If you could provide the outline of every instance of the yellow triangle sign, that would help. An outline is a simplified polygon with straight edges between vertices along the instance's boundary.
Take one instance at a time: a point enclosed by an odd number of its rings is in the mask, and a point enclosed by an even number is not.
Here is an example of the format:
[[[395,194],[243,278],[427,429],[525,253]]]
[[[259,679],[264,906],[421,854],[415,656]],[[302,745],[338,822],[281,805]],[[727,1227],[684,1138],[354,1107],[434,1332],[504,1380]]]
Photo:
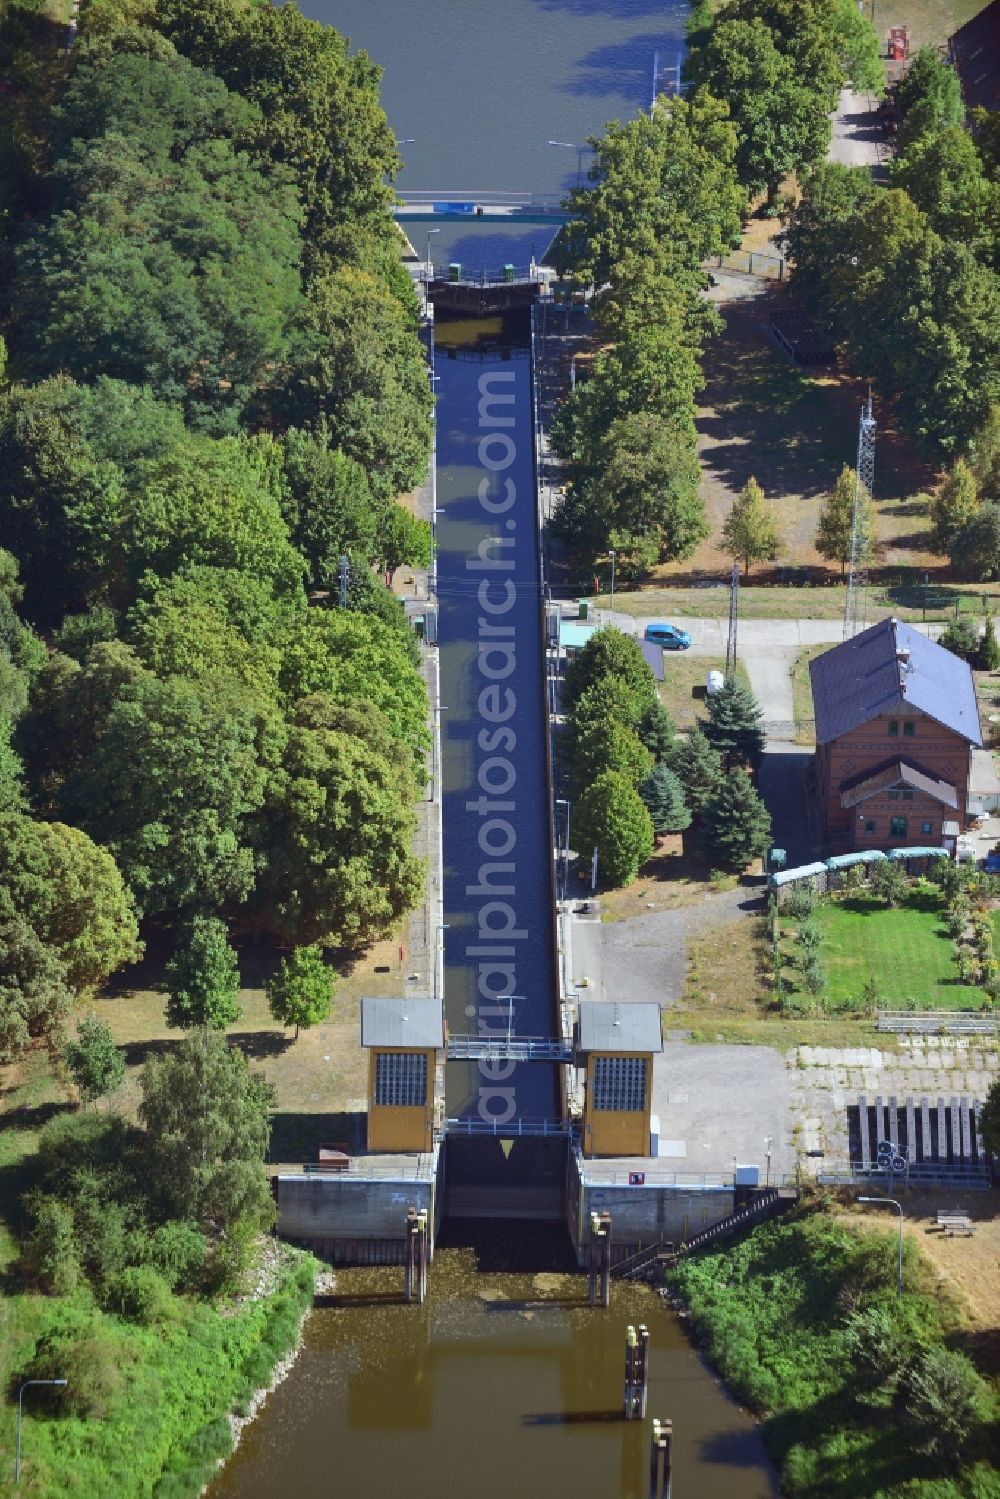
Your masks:
[[[501,1139],[500,1142],[502,1150],[506,1159],[508,1159],[514,1143],[514,1139]]]

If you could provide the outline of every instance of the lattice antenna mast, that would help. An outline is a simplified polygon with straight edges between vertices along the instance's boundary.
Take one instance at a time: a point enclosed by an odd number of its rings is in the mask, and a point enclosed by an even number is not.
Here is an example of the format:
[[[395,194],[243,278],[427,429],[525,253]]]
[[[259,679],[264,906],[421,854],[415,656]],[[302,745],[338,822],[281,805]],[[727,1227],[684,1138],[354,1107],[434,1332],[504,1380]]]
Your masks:
[[[870,504],[873,493],[874,465],[874,449],[876,426],[872,413],[871,391],[860,413],[856,478],[852,519],[850,567],[845,605],[843,637],[845,641],[865,628],[868,578],[868,563],[872,539],[869,534]]]
[[[739,586],[740,576],[738,563],[734,562],[732,572],[730,594],[729,626],[726,655],[725,677],[727,682],[731,680],[736,670],[739,599]]]

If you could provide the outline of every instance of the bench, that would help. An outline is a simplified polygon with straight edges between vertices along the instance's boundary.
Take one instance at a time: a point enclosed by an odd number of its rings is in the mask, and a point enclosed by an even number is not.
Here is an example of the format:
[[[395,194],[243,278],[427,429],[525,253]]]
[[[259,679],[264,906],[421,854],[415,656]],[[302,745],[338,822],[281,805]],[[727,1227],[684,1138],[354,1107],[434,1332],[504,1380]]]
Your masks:
[[[945,1236],[973,1236],[974,1229],[967,1214],[957,1210],[940,1210],[937,1214],[937,1227],[943,1230]]]

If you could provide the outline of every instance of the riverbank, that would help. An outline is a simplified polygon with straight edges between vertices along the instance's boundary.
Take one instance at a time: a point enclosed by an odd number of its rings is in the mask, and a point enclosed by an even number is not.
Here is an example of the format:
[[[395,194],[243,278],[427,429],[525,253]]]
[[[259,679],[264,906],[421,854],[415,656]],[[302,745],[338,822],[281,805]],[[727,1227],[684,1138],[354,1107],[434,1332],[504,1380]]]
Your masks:
[[[781,1471],[782,1493],[814,1499],[888,1499],[906,1494],[907,1499],[979,1499],[1000,1494],[1000,1471],[995,1465],[997,1395],[987,1378],[982,1343],[963,1305],[948,1293],[912,1239],[904,1244],[902,1298],[896,1296],[896,1235],[869,1231],[813,1203],[790,1220],[764,1225],[743,1241],[679,1264],[667,1276],[666,1290],[735,1397],[761,1417],[764,1438]]]

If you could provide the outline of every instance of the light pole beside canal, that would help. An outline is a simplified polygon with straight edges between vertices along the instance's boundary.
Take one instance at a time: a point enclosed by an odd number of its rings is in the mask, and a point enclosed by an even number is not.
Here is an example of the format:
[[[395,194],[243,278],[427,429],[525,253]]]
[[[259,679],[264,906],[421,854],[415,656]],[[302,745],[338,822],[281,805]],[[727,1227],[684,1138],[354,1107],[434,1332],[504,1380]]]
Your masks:
[[[19,1484],[21,1461],[21,1429],[23,1409],[23,1396],[26,1389],[32,1386],[48,1386],[65,1387],[69,1381],[63,1379],[32,1379],[21,1384],[19,1391],[16,1431],[15,1484]]]
[[[612,609],[614,605],[616,573],[616,553],[615,549],[609,549],[611,561],[611,588],[610,590],[611,604]]]
[[[571,810],[571,800],[563,798],[556,798],[556,805],[562,805],[566,807],[566,829],[563,856],[563,897],[564,901],[568,899],[568,875],[570,840]]]
[[[858,1201],[862,1203],[873,1204],[892,1205],[898,1212],[898,1245],[897,1268],[897,1297],[902,1298],[902,1268],[903,1246],[903,1206],[896,1200],[885,1197],[859,1196]]]
[[[577,151],[578,157],[577,191],[582,185],[582,157],[583,153],[588,147],[581,144],[549,139],[547,145],[554,147],[561,147]]]
[[[426,247],[425,274],[426,284],[429,288],[433,273],[431,259],[431,248],[430,243],[432,235],[441,233],[440,228],[431,228],[426,231]]]

